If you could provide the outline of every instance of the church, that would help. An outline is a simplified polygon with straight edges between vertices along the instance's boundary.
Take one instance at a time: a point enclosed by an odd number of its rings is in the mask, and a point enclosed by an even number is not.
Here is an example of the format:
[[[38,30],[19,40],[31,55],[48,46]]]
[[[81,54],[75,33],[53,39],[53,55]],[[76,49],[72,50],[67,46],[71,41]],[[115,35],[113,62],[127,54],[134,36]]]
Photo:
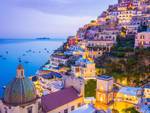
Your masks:
[[[84,98],[83,100],[84,94],[83,95],[84,90],[84,83],[83,79],[76,78],[72,77],[66,78],[64,81],[64,87],[62,90],[40,97],[37,96],[36,90],[31,80],[24,76],[24,69],[22,65],[20,64],[17,69],[17,73],[15,78],[7,85],[5,89],[3,98],[0,101],[0,113],[65,113],[63,112],[67,113],[70,112],[79,107],[83,105]]]
[[[26,77],[25,77],[24,73],[24,69],[22,65],[20,64],[17,69],[17,73],[15,78],[6,86],[2,100],[0,100],[0,113],[39,113],[40,104],[40,100],[37,96],[36,94],[36,90],[32,82]]]

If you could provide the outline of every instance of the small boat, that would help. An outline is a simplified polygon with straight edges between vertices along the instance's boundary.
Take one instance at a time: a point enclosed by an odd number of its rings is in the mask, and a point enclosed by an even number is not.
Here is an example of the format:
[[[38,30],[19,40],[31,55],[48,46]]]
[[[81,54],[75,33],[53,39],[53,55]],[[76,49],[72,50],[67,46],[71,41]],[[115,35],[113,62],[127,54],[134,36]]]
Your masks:
[[[30,62],[28,61],[23,62],[27,64]]]
[[[41,51],[38,52],[41,53]]]
[[[6,54],[8,54],[8,51],[6,51]]]
[[[25,54],[21,55],[23,56],[27,55]]]
[[[30,52],[33,50],[29,49],[29,53]]]
[[[3,86],[3,89],[6,89],[6,86]]]
[[[1,55],[0,55],[1,58],[3,56]]]
[[[6,60],[6,58],[4,57],[1,59]]]

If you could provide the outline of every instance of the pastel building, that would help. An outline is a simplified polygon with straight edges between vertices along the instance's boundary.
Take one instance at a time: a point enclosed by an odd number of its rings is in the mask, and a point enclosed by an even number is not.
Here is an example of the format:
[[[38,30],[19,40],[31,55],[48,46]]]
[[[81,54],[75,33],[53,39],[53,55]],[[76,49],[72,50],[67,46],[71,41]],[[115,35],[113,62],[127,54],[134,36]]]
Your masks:
[[[89,77],[95,77],[95,72],[96,74],[95,69],[95,63],[90,59],[81,57],[74,63],[76,64],[71,66],[72,74],[78,77],[88,78]]]
[[[104,52],[110,52],[111,48],[116,44],[116,40],[117,36],[116,34],[106,33],[105,32],[103,33],[99,32],[96,37],[93,38],[95,39],[89,40],[88,41],[88,45],[87,43],[90,57],[95,58],[100,56],[103,55]]]
[[[4,93],[4,97],[0,101],[0,113],[39,113],[41,109],[40,108],[40,99],[37,98],[36,92],[35,88],[33,84],[29,79],[24,76],[24,70],[22,66],[23,65],[19,65],[17,69],[17,74],[15,78],[7,85]]]
[[[150,84],[149,84],[145,86],[144,87],[144,98],[150,98]]]
[[[50,60],[49,60],[51,68],[52,67],[58,67],[60,65],[66,65],[66,64],[69,59],[69,57],[64,55],[60,55],[54,54],[50,56]]]
[[[131,23],[129,22],[131,21],[133,16],[141,16],[142,14],[142,12],[141,11],[133,10],[124,10],[126,11],[121,11],[119,15],[118,16],[119,24],[122,24],[120,25],[125,24]]]
[[[65,82],[65,88],[57,92],[46,95],[41,98],[41,103],[43,111],[43,113],[69,113],[74,110],[83,105],[84,104],[83,102],[84,98],[83,100],[84,85],[83,87],[84,83],[80,78],[80,80],[77,78],[66,78],[64,82]]]
[[[81,47],[78,45],[73,45],[75,46],[71,46],[68,50],[63,53],[66,55],[84,55],[85,50]]]
[[[98,103],[108,105],[112,103],[114,98],[113,95],[113,84],[114,82],[113,77],[105,75],[101,75],[97,77],[97,83],[96,96],[96,100]]]
[[[122,87],[119,91],[116,96],[116,101],[123,102],[131,103],[134,104],[138,104],[140,100],[141,93],[142,89],[141,88],[131,87]]]
[[[137,33],[135,40],[135,44],[134,47],[136,48],[140,47],[138,48],[145,48],[150,47],[150,32],[139,32],[141,33]]]
[[[77,42],[77,38],[74,36],[69,36],[67,40],[68,45],[71,46],[75,45]]]

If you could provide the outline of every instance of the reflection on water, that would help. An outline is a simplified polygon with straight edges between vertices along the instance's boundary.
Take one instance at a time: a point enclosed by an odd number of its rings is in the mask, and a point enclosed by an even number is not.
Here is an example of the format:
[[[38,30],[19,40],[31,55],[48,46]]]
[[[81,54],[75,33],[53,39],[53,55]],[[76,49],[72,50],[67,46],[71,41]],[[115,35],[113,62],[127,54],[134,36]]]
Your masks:
[[[16,68],[20,60],[23,65],[25,69],[25,75],[27,76],[34,75],[37,70],[38,69],[45,63],[47,62],[50,55],[53,51],[54,50],[60,46],[66,40],[24,40],[1,40],[0,38],[0,97],[2,94],[2,86],[6,85],[11,79],[15,77],[16,73]]]

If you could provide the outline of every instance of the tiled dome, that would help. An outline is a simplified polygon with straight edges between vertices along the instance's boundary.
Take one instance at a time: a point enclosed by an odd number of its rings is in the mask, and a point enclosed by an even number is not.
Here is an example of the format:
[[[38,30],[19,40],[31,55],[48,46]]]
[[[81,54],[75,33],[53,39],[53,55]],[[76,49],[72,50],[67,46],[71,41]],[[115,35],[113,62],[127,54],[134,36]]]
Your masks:
[[[21,69],[20,66],[18,66],[17,73],[17,75],[15,79],[8,84],[5,90],[4,95],[4,101],[6,104],[13,105],[15,106],[29,103],[35,100],[36,98],[36,93],[35,88],[33,84],[29,79],[24,77],[24,71],[23,66]],[[18,75],[18,73],[20,73],[23,75]]]

